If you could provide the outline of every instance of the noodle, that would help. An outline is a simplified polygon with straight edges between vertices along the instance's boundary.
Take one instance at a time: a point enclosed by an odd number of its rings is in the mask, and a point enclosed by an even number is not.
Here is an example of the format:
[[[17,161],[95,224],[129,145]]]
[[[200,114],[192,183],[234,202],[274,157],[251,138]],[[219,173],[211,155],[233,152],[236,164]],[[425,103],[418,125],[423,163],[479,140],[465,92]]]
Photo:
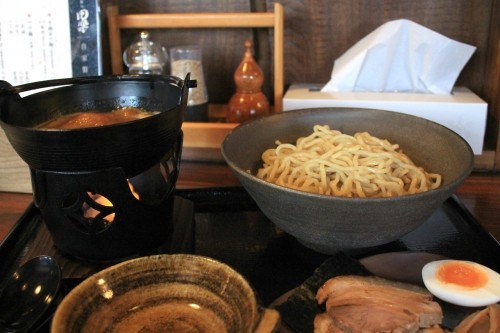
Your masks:
[[[353,137],[331,129],[327,126],[315,125],[311,135],[297,139],[296,145],[276,141],[276,148],[266,150],[262,155],[263,166],[257,171],[257,177],[272,183],[294,189],[313,193],[337,196],[354,197],[392,197],[424,192],[439,187],[441,183],[441,175],[433,173],[429,173],[414,164],[409,157],[400,151],[399,146],[373,136],[366,132],[355,133]]]

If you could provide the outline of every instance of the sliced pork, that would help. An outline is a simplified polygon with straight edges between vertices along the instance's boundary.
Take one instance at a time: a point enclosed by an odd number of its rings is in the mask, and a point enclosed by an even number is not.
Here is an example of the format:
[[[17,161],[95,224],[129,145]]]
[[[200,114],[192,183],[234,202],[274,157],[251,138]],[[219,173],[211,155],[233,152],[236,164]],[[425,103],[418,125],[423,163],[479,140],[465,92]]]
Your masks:
[[[316,316],[314,320],[314,333],[344,333],[344,332],[341,328],[337,326],[331,317],[326,313],[321,313],[317,315]]]
[[[434,302],[431,295],[426,289],[410,284],[395,282],[376,277],[350,276],[338,276],[327,281],[318,291],[316,297],[319,304],[326,303],[326,315],[332,320],[328,322],[323,313],[315,322],[315,332],[363,332],[368,333],[375,332],[412,333],[417,332],[422,328],[429,328],[442,322],[442,310],[438,303]]]
[[[500,333],[500,304],[493,304],[479,311],[473,313],[467,317],[455,328],[454,333]]]

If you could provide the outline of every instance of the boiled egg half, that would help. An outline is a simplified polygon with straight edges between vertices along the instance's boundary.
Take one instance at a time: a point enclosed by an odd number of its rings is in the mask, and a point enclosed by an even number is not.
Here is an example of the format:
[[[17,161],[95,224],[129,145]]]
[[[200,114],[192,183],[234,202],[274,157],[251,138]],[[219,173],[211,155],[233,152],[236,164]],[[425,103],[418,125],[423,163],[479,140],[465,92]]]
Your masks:
[[[440,260],[427,263],[422,270],[422,275],[423,281],[427,289],[435,296],[449,303],[469,307],[476,307],[494,304],[500,301],[500,274],[489,268],[475,262],[456,260]]]

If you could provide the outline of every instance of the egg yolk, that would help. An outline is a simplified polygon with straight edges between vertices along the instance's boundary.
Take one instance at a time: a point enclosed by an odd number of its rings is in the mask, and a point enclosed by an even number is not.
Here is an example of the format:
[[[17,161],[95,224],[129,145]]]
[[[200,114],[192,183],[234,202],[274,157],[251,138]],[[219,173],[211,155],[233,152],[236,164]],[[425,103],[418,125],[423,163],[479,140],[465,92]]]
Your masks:
[[[488,280],[486,273],[481,269],[472,265],[466,263],[460,262],[453,262],[442,265],[439,269],[437,273],[438,279],[445,283],[450,283],[464,287],[472,289],[480,288],[486,284]]]

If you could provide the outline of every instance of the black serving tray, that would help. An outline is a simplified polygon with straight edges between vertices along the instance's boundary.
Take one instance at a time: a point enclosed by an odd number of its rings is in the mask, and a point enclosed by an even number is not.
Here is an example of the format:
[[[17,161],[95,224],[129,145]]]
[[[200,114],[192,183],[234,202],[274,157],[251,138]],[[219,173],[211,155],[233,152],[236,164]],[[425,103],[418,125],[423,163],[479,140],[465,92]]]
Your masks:
[[[245,276],[254,287],[263,305],[268,306],[281,295],[301,284],[330,256],[318,253],[306,248],[289,235],[280,230],[264,216],[248,193],[242,187],[226,187],[222,188],[187,189],[177,190],[174,212],[174,235],[165,235],[166,245],[154,253],[192,253],[211,257],[228,264]],[[452,258],[476,261],[500,272],[500,244],[474,218],[456,196],[452,196],[419,228],[396,241],[382,246],[345,252],[355,260],[381,253],[408,251],[430,252]],[[36,207],[31,204],[0,246],[0,285],[16,267],[35,256],[45,254],[54,255],[62,267],[63,293],[69,292],[74,286],[93,273],[110,265],[115,262],[88,263],[66,257],[54,248],[49,234]]]

